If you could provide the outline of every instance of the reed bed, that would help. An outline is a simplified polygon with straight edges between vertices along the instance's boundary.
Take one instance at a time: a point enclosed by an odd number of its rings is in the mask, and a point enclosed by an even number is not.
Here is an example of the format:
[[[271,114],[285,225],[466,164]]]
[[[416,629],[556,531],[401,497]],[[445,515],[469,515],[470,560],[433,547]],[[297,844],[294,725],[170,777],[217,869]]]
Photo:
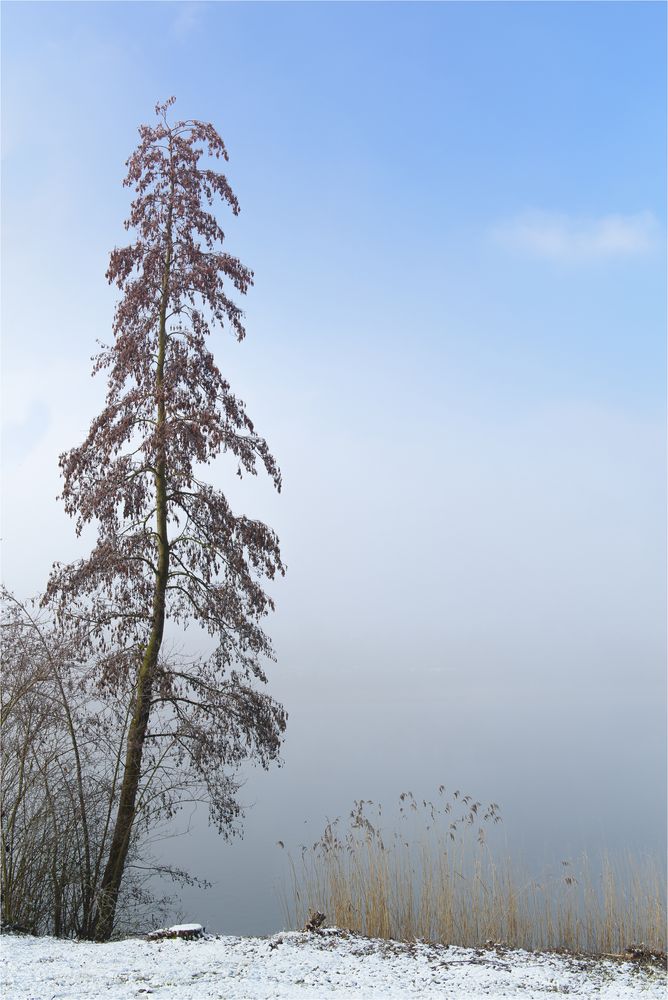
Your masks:
[[[485,807],[470,796],[456,792],[448,799],[442,785],[436,801],[416,800],[410,791],[400,795],[398,814],[389,828],[380,806],[365,800],[356,803],[347,820],[328,822],[321,838],[294,858],[289,854],[290,881],[283,900],[289,926],[302,927],[311,909],[325,913],[329,923],[367,936],[406,941],[417,939],[476,948],[491,941],[528,949],[560,949],[597,954],[617,954],[638,943],[654,951],[666,950],[666,876],[660,865],[649,859],[626,858],[615,862],[603,855],[594,865],[585,855],[575,862],[564,860],[540,878],[529,877],[509,860],[499,861],[489,843],[499,838],[489,834],[502,818],[495,802]]]

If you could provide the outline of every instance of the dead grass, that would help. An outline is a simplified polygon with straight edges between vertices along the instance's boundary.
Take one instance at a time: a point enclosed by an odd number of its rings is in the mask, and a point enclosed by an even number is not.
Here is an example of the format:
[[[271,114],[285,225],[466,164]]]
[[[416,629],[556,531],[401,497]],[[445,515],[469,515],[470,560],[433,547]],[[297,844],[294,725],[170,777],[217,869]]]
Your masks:
[[[310,847],[303,847],[297,860],[290,856],[290,887],[283,902],[290,926],[302,927],[311,909],[325,912],[328,923],[368,936],[407,941],[417,939],[476,948],[490,941],[530,949],[560,949],[597,954],[622,952],[635,943],[660,952],[666,950],[666,879],[658,863],[630,857],[615,863],[603,856],[594,864],[586,857],[561,863],[538,879],[527,876],[508,860],[499,861],[488,845],[488,833],[500,820],[499,807],[493,803],[486,807],[459,792],[447,799],[442,785],[436,803],[415,799],[411,792],[401,794],[398,814],[388,831],[381,807],[367,800],[356,803],[345,824],[339,819],[328,823],[321,838]]]

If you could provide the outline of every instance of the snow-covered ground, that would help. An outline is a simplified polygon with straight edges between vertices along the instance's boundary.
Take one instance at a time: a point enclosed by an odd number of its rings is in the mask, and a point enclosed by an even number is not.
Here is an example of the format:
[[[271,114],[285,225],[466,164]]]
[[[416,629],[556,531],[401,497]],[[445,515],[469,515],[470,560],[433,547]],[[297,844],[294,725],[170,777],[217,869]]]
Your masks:
[[[282,933],[269,938],[205,937],[195,941],[131,939],[100,945],[4,934],[0,949],[2,964],[2,997],[6,1000],[133,1000],[152,995],[158,1000],[280,1000],[324,1000],[328,998],[405,1000],[414,996],[427,1000],[488,1000],[492,998],[546,998],[565,993],[570,998],[598,997],[620,1000],[666,998],[666,975],[661,970],[628,962],[606,961],[496,949],[481,950],[397,944],[343,935],[331,931],[320,934]]]

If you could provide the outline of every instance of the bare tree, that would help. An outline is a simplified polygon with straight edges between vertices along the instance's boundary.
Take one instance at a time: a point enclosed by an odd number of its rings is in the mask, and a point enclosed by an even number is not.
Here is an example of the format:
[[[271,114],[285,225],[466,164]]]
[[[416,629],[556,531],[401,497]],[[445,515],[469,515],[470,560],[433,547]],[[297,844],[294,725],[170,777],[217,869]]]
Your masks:
[[[253,757],[266,767],[278,754],[287,716],[279,704],[253,687],[253,681],[266,682],[262,663],[274,654],[260,621],[274,607],[261,582],[284,572],[276,534],[263,523],[233,513],[224,494],[202,480],[201,468],[225,451],[235,457],[238,475],[264,468],[280,491],[280,473],[270,451],[217,366],[206,343],[213,327],[228,328],[239,341],[245,336],[242,311],[230,296],[230,288],[245,295],[253,274],[223,249],[224,233],[210,208],[218,197],[237,214],[239,205],[223,173],[204,163],[227,158],[226,146],[212,125],[192,120],[169,123],[167,114],[174,98],[156,107],[158,124],[140,126],[140,144],[129,160],[125,184],[136,191],[126,227],[136,233],[130,246],[112,251],[107,278],[122,291],[113,322],[114,341],[97,356],[93,372],[107,371],[107,402],[82,445],[61,456],[66,511],[75,518],[78,534],[91,522],[97,524],[98,540],[89,557],[67,566],[55,565],[46,596],[57,603],[59,617],[84,629],[90,652],[99,657],[101,686],[120,695],[129,690],[129,722],[113,833],[98,895],[92,936],[102,941],[111,935],[144,774],[164,752],[166,738],[176,770],[186,767],[206,786],[213,818],[224,831],[239,813],[233,772],[244,758]],[[193,620],[218,639],[217,650],[209,660],[190,667],[169,666],[160,658],[166,620],[185,626]]]
[[[20,602],[5,590],[1,592],[2,603],[3,671],[0,764],[1,792],[0,827],[0,868],[3,925],[66,937],[90,937],[93,933],[98,894],[109,851],[113,816],[118,800],[123,750],[128,730],[128,699],[101,697],[96,678],[97,663],[86,664],[75,630],[63,631],[31,602]],[[201,882],[188,873],[154,861],[151,852],[152,837],[161,830],[187,786],[191,796],[198,790],[185,773],[176,784],[168,766],[170,743],[163,741],[164,769],[159,760],[145,778],[130,842],[126,875],[117,910],[117,921],[127,929],[170,903],[169,897],[157,898],[158,876],[180,883]]]

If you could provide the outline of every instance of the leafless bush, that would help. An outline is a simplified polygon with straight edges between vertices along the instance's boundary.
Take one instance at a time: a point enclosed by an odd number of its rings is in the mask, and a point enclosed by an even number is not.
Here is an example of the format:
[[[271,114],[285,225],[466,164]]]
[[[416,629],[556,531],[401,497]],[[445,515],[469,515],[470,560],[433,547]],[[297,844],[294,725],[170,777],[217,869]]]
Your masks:
[[[38,933],[82,937],[91,937],[102,874],[109,849],[111,824],[117,799],[128,718],[117,699],[104,694],[96,682],[95,668],[82,664],[74,630],[65,637],[44,614],[4,593],[2,625],[3,652],[0,855],[3,923]],[[142,789],[143,798],[130,845],[128,870],[119,905],[116,928],[130,928],[143,919],[161,916],[170,899],[155,897],[156,874],[181,883],[197,881],[185,872],[154,862],[150,855],[151,836],[174,811],[185,782],[169,773],[169,746],[162,746],[163,759],[156,758]]]

